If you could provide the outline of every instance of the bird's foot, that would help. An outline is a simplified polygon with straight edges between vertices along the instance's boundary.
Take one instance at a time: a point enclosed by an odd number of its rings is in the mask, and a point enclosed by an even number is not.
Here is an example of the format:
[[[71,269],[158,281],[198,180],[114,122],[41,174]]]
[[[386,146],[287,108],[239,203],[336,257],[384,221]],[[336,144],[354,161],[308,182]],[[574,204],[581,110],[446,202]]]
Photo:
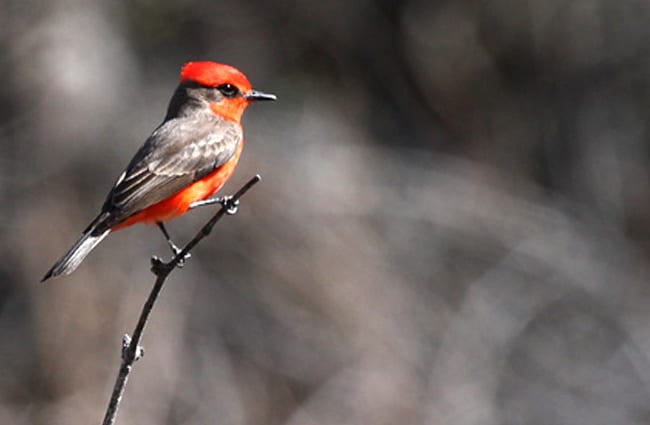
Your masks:
[[[178,260],[176,264],[177,268],[182,268],[185,264],[185,262],[191,258],[191,253],[188,252],[183,255],[183,257]],[[174,259],[175,258],[183,251],[181,249],[177,247],[174,243],[170,241],[170,247],[172,251]]]
[[[225,196],[223,197],[216,197],[210,198],[203,200],[194,202],[190,204],[189,208],[192,209],[203,206],[218,204],[222,205],[225,209],[227,215],[233,215],[237,213],[239,204],[239,200],[233,200],[233,196]]]
[[[238,199],[233,199],[233,197],[231,196],[225,196],[221,198],[220,202],[222,206],[225,210],[226,214],[230,215],[234,215],[238,212],[238,208],[240,203]]]

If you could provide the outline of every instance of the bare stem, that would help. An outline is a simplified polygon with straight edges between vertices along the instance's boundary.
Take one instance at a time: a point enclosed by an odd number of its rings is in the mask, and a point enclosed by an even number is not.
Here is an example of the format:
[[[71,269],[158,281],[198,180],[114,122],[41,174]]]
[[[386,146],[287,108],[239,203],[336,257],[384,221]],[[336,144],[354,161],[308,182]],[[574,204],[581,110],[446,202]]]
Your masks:
[[[204,238],[211,233],[213,228],[219,220],[237,205],[239,199],[262,179],[259,175],[255,175],[230,198],[220,208],[215,214],[201,229],[187,245],[166,264],[157,257],[152,258],[152,271],[156,277],[154,285],[144,305],[132,337],[125,335],[123,339],[122,354],[122,360],[107,410],[102,425],[113,425],[115,421],[129,375],[135,362],[143,355],[143,351],[139,344],[150,315],[161,290],[168,276],[193,248]]]

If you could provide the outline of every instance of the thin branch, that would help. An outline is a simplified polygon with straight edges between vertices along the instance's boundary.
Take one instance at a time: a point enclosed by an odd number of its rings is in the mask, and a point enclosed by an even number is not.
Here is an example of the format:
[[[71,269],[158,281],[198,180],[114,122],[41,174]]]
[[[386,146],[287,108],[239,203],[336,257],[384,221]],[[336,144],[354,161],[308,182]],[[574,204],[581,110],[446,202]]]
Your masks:
[[[204,238],[209,235],[216,224],[224,215],[236,212],[240,198],[262,179],[259,175],[255,175],[231,197],[224,198],[221,208],[214,215],[195,236],[173,259],[166,263],[156,257],[152,257],[152,271],[156,277],[154,285],[150,294],[144,305],[132,337],[125,335],[122,344],[122,361],[107,410],[102,425],[113,425],[115,421],[129,375],[135,362],[143,355],[143,350],[140,344],[145,327],[160,292],[168,276],[186,257],[195,246]]]

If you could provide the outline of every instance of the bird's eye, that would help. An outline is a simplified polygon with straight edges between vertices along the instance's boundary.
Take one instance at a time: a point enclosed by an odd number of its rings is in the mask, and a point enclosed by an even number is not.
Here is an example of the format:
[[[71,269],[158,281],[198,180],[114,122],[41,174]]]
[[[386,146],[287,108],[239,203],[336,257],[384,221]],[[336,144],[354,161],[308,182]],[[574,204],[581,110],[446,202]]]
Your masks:
[[[218,86],[217,87],[218,90],[226,97],[232,98],[239,94],[239,91],[237,87],[231,84],[227,83],[226,84],[222,84]]]

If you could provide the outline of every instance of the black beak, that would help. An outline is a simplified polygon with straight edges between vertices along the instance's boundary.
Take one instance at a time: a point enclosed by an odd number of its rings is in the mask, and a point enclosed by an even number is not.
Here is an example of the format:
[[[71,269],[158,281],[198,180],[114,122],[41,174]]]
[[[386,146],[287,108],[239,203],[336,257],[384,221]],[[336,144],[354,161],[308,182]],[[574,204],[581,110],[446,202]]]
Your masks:
[[[250,101],[275,101],[277,98],[274,94],[269,94],[254,90],[252,90],[247,93],[243,94],[243,98]]]

